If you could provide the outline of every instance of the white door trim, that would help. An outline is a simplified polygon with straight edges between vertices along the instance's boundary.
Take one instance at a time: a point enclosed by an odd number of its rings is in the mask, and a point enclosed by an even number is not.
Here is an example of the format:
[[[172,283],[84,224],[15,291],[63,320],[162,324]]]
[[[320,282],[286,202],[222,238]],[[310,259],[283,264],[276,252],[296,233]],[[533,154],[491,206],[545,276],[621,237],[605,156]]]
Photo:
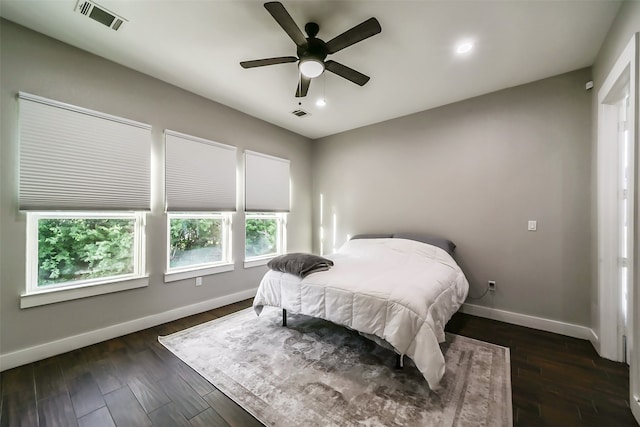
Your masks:
[[[628,318],[627,341],[630,346],[630,406],[635,417],[640,423],[640,339],[640,298],[639,279],[640,267],[638,251],[633,249],[640,247],[640,238],[634,230],[639,230],[639,199],[637,191],[640,186],[638,170],[638,110],[638,33],[635,33],[612,68],[598,93],[597,183],[598,265],[598,323],[596,327],[598,339],[596,348],[602,357],[620,361],[624,357],[619,342],[618,320],[621,312],[621,296],[619,287],[611,284],[618,283],[619,253],[620,242],[618,230],[617,206],[618,150],[610,145],[612,141],[617,141],[617,112],[607,99],[616,89],[616,85],[628,77],[630,103],[630,113],[628,118],[629,136],[631,144],[630,173],[629,201],[634,208],[633,216],[629,223],[632,238],[628,265],[632,270],[628,296]]]

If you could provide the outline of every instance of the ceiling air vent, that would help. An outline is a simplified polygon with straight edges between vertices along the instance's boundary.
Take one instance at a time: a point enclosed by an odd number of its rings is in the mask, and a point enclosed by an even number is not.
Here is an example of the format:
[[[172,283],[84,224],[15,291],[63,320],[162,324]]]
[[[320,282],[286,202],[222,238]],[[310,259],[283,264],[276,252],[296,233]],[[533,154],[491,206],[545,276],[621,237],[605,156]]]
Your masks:
[[[301,109],[297,109],[291,112],[294,116],[303,117],[311,114]]]
[[[116,31],[121,28],[121,27],[124,22],[128,22],[127,20],[109,11],[103,7],[93,2],[85,0],[79,0],[76,7],[76,11]]]

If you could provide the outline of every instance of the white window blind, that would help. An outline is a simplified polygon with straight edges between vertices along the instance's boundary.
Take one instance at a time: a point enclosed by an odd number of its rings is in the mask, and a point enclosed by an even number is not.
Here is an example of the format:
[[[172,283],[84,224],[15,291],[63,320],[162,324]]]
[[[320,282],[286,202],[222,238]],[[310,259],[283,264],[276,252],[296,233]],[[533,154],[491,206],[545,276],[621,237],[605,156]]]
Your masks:
[[[245,211],[250,212],[288,212],[290,209],[290,164],[289,160],[275,157],[247,150],[245,153]]]
[[[150,125],[143,124],[20,92],[20,164],[19,205],[21,210],[132,210],[141,211],[150,209]]]
[[[167,211],[181,212],[204,211],[236,211],[236,148],[226,145],[172,131],[165,130],[166,156],[165,189],[165,201]]]

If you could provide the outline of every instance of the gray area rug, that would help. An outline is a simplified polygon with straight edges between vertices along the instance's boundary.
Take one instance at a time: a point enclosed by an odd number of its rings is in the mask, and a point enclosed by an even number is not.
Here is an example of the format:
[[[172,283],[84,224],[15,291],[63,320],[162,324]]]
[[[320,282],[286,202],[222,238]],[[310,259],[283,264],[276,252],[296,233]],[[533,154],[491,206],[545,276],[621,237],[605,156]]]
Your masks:
[[[512,415],[509,349],[449,333],[441,347],[446,359],[446,371],[438,391],[431,391],[421,374],[406,357],[404,369],[395,369],[395,354],[353,331],[329,322],[300,315],[289,314],[287,327],[281,327],[281,311],[267,306],[259,318],[251,308],[158,339],[161,343],[266,426],[512,426]]]

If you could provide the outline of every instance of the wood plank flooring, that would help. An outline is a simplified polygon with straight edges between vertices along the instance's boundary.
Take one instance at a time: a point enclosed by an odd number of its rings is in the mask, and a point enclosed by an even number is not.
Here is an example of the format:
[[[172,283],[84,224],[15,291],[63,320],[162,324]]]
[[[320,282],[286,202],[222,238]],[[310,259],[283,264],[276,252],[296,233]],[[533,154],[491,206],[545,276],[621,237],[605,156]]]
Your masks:
[[[591,344],[587,341],[468,315],[457,312],[447,326],[447,331],[510,348],[513,414],[514,426],[637,426],[629,407],[629,369],[627,365],[606,360],[599,357]]]
[[[0,383],[0,426],[60,426],[67,427],[126,426],[250,427],[262,425],[158,343],[157,336],[169,334],[250,306],[251,299],[118,338],[3,372]],[[589,342],[457,313],[447,326],[448,331],[509,347],[511,351],[514,426],[636,426],[628,405],[628,366],[599,358]]]

